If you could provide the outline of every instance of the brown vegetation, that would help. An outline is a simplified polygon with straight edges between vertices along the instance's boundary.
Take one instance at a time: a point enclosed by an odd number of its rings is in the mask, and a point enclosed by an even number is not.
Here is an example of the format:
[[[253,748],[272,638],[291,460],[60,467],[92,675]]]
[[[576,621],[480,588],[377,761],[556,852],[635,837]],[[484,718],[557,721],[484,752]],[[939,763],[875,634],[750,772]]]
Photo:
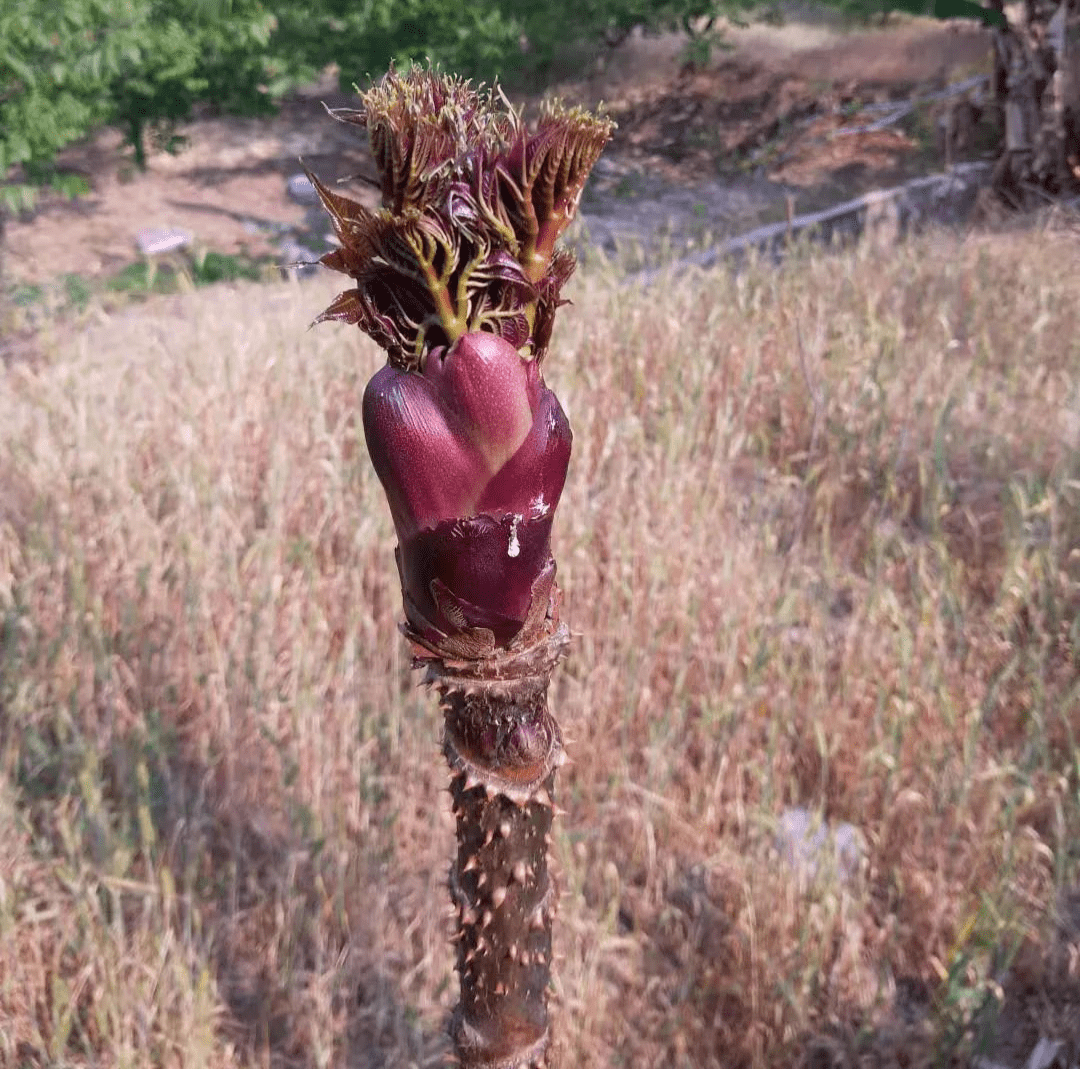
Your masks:
[[[782,268],[686,277],[641,300],[615,276],[587,270],[569,288],[578,308],[557,325],[547,374],[575,426],[575,452],[553,539],[575,641],[550,695],[569,741],[552,844],[563,894],[555,947],[559,1042],[567,1066],[959,1065],[995,1014],[1021,1057],[1041,1034],[1077,1043],[1080,671],[1080,260],[1074,234],[1053,228],[958,239],[932,234],[894,252],[800,253]],[[442,1023],[455,997],[444,881],[454,833],[434,703],[417,690],[399,637],[393,529],[359,431],[359,395],[382,355],[353,332],[304,328],[332,284],[205,291],[132,309],[51,341],[41,366],[13,366],[0,386],[0,1064],[436,1066],[447,1049]],[[856,879],[797,880],[775,851],[775,820],[792,803],[858,826],[867,847]]]

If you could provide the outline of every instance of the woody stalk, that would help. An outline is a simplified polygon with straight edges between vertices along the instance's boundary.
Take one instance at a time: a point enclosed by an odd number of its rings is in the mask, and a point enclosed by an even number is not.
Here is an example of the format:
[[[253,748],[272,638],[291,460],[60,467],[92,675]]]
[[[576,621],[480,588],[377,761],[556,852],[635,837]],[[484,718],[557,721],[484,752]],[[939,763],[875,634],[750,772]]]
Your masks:
[[[368,383],[362,404],[366,443],[394,520],[407,637],[424,682],[439,692],[458,844],[448,883],[456,918],[455,942],[461,998],[449,1025],[456,1055],[468,1069],[523,1069],[548,1065],[551,934],[557,894],[547,863],[556,770],[565,760],[560,730],[546,703],[550,674],[567,649],[569,631],[561,621],[550,535],[570,459],[572,432],[558,400],[545,384],[542,369],[562,288],[575,267],[574,257],[556,243],[572,220],[587,177],[612,133],[613,123],[579,110],[548,104],[531,127],[497,94],[423,68],[391,72],[361,97],[362,108],[331,110],[333,118],[366,131],[378,173],[382,208],[375,212],[333,191],[309,173],[341,244],[321,261],[354,281],[318,318],[356,325],[386,350],[387,362]]]

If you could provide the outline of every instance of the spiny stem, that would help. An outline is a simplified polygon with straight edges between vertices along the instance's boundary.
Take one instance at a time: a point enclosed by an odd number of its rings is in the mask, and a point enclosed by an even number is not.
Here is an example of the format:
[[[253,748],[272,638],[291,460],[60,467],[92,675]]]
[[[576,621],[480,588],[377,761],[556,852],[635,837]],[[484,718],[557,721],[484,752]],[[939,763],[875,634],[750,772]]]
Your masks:
[[[462,997],[449,1025],[456,1054],[464,1069],[545,1069],[549,1044],[548,991],[550,981],[552,928],[558,892],[546,862],[554,813],[553,793],[556,770],[565,760],[559,726],[547,707],[548,676],[566,645],[565,628],[550,628],[533,649],[536,655],[464,665],[459,661],[451,674],[440,661],[428,661],[428,681],[437,684],[445,723],[444,752],[452,771],[451,792],[457,832],[457,853],[450,870],[449,888],[457,919],[455,936]]]
[[[451,788],[457,820],[458,853],[450,877],[451,896],[458,910],[457,969],[461,977],[461,1000],[450,1027],[457,1055],[465,1067],[494,1066],[511,1069],[544,1065],[549,1036],[547,990],[550,978],[552,923],[556,901],[556,889],[547,868],[547,848],[552,820],[552,806],[537,800],[520,804],[499,793],[488,799],[484,786],[468,787],[465,773],[453,777]],[[553,772],[545,782],[544,795],[549,798],[555,780]]]

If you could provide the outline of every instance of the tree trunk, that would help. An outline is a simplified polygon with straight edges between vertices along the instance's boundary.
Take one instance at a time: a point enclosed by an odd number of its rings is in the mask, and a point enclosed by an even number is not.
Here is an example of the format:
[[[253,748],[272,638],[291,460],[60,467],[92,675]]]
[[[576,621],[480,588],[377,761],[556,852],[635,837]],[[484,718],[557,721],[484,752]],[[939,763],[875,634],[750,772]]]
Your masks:
[[[140,173],[146,171],[147,167],[145,136],[145,122],[140,118],[129,118],[128,123],[128,139],[134,154],[134,160],[136,167]]]
[[[994,172],[993,188],[1015,207],[1025,207],[1054,196],[1080,190],[1080,44],[1077,40],[1080,11],[1080,0],[1024,0],[1022,22],[994,27],[994,90],[1004,115],[1004,148]],[[992,7],[1002,13],[1002,0],[993,0]]]
[[[462,998],[449,1024],[456,1055],[465,1069],[541,1069],[548,1065],[549,1027],[547,1002],[551,962],[551,934],[558,890],[547,868],[556,769],[565,762],[560,730],[546,703],[549,678],[569,642],[568,629],[558,621],[558,591],[552,586],[542,628],[527,644],[479,660],[450,659],[425,643],[405,624],[416,654],[414,666],[427,668],[423,682],[438,689],[445,722],[444,753],[452,771],[451,792],[457,835],[457,853],[450,872],[449,890],[456,913],[455,945]]]

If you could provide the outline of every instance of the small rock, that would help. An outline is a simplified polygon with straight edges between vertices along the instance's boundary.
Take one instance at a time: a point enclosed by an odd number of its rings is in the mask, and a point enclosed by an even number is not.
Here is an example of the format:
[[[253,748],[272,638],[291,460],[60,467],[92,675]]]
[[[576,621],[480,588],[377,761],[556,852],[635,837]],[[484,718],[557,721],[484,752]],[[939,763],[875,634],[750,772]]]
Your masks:
[[[306,174],[299,173],[291,176],[287,182],[287,193],[296,203],[306,206],[313,206],[319,203],[318,194],[314,186]]]
[[[864,852],[864,844],[862,834],[852,824],[840,823],[833,828],[803,807],[786,809],[779,819],[775,842],[779,855],[800,875],[812,880],[818,876],[823,860],[827,866],[835,866],[836,873],[843,882],[849,882],[857,875]]]
[[[154,256],[178,250],[191,244],[195,237],[190,232],[179,228],[143,228],[136,233],[136,242],[141,254],[145,256]]]

